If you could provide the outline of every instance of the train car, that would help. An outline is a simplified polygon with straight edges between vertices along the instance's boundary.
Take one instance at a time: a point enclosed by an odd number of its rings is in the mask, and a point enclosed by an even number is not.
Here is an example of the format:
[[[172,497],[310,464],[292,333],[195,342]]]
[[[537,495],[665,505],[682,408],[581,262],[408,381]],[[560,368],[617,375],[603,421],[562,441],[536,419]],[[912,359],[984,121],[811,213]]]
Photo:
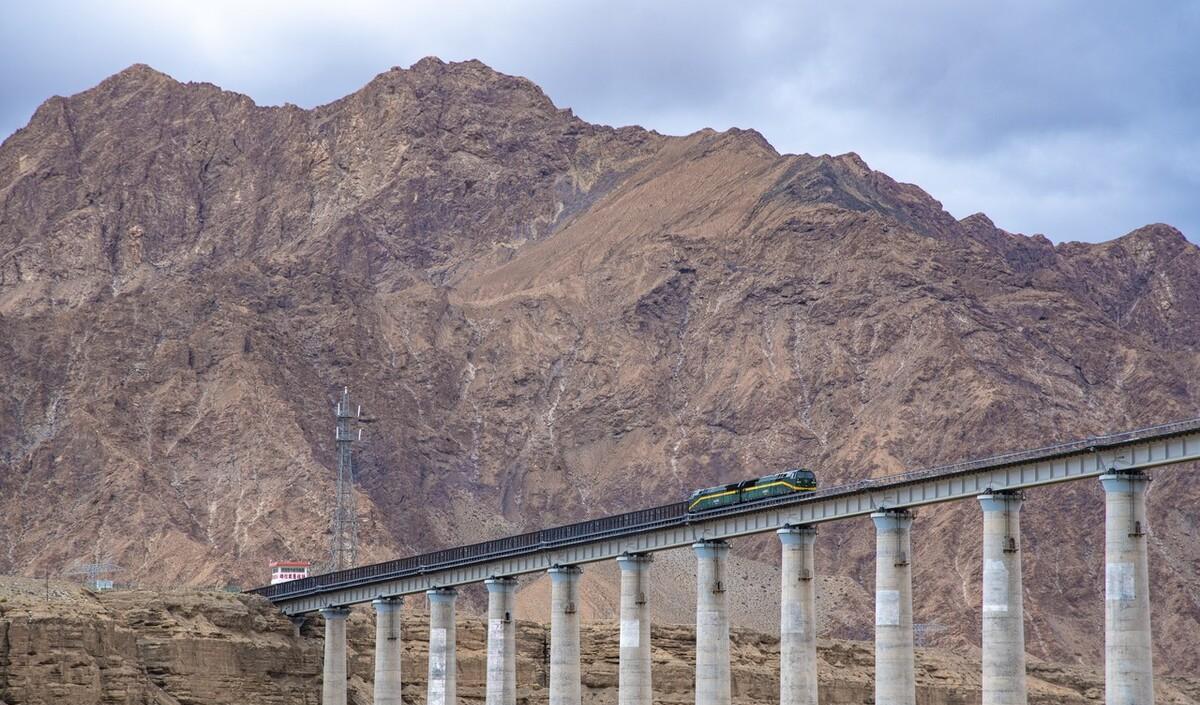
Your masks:
[[[757,501],[773,497],[803,492],[812,492],[817,488],[816,477],[810,469],[796,468],[781,473],[722,486],[698,490],[690,496],[688,503],[688,512],[701,512],[737,504]]]

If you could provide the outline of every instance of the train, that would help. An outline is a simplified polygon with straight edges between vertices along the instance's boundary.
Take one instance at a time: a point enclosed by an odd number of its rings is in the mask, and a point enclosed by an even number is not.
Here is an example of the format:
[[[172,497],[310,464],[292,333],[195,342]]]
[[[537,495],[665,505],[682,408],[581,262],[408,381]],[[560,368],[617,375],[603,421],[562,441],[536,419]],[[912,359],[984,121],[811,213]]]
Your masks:
[[[816,491],[817,487],[816,474],[807,468],[795,468],[779,473],[726,485],[698,490],[689,497],[687,511],[691,513],[702,512],[733,505],[756,501],[772,497]]]

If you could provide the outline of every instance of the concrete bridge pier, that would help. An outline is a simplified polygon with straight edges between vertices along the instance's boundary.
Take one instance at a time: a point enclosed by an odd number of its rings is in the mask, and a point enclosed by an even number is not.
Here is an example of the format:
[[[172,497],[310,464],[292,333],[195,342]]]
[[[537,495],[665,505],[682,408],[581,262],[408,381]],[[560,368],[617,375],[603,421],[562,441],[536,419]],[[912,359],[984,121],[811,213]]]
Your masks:
[[[430,622],[427,691],[427,705],[457,705],[456,691],[457,662],[456,655],[456,623],[455,610],[457,591],[452,588],[437,588],[426,591],[430,606]]]
[[[910,556],[911,552],[910,529],[913,517],[910,511],[889,509],[871,513],[877,531],[875,645],[875,704],[880,705],[915,705],[915,668]]]
[[[1099,477],[1105,492],[1106,513],[1105,590],[1105,665],[1106,705],[1146,705],[1154,702],[1151,627],[1148,570],[1148,551],[1145,494],[1150,477],[1142,472],[1112,472]]]
[[[516,628],[514,595],[517,582],[515,578],[502,577],[489,579],[484,582],[488,592],[487,671],[486,678],[485,705],[516,705]]]
[[[729,622],[725,578],[729,544],[720,540],[705,540],[692,544],[697,557],[697,617],[696,632],[695,705],[731,705],[731,695]]]
[[[780,705],[818,705],[818,698],[814,564],[813,550],[817,531],[813,526],[784,527],[777,530],[782,546],[780,648]]]
[[[351,611],[347,608],[330,606],[319,610],[325,620],[324,656],[321,705],[347,705],[347,660],[346,637],[346,620]]]
[[[372,602],[376,613],[376,632],[374,674],[374,705],[402,705],[401,696],[402,685],[401,674],[402,641],[401,636],[403,597],[378,598]]]
[[[992,492],[978,496],[983,513],[982,666],[982,705],[1026,705],[1027,699],[1023,616],[1022,565],[1020,554],[1020,514],[1023,498],[1019,492]]]
[[[648,571],[653,558],[646,554],[620,556],[616,559],[621,572],[618,693],[618,705],[652,705],[651,653],[650,630],[651,623],[648,599]]]
[[[549,705],[581,705],[580,640],[578,606],[578,584],[582,570],[575,566],[557,566],[548,570],[552,580],[549,692]]]

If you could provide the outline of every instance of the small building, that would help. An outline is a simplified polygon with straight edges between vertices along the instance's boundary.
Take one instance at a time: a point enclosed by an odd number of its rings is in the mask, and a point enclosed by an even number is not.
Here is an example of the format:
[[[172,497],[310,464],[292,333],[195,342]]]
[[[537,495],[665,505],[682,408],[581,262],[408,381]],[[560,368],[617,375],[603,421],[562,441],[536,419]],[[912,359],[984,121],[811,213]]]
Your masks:
[[[270,563],[271,575],[271,579],[270,584],[273,585],[299,579],[307,578],[311,567],[311,563],[302,561],[275,561]]]

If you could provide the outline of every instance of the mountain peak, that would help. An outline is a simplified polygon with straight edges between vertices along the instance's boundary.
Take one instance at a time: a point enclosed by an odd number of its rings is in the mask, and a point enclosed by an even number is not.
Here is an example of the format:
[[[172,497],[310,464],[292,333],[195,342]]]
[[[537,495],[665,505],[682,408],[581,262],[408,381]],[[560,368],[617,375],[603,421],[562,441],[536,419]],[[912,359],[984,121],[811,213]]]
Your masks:
[[[525,78],[502,73],[476,59],[448,62],[434,56],[426,56],[407,68],[395,66],[376,76],[360,90],[343,99],[394,92],[402,87],[413,92],[419,97],[429,94],[470,98],[473,102],[497,105],[507,104],[514,108],[518,105],[532,107],[541,112],[554,112],[558,109],[540,87]]]
[[[1173,248],[1188,242],[1183,233],[1173,226],[1162,223],[1151,223],[1136,229],[1117,239],[1116,242],[1133,243],[1141,243],[1152,244],[1159,247],[1164,246]]]
[[[969,229],[996,229],[995,223],[984,212],[977,212],[959,220],[960,224]]]
[[[853,172],[859,175],[866,174],[872,172],[871,168],[859,154],[853,151],[832,157],[832,160],[847,167]]]
[[[506,77],[506,75],[477,59],[469,59],[461,61],[446,61],[434,55],[430,55],[422,58],[410,66],[408,70],[419,73],[426,73],[450,71],[463,71],[478,72],[498,77]],[[405,70],[396,66],[393,70]]]
[[[143,63],[135,63],[102,81],[99,87],[110,86],[140,86],[160,84],[180,84],[177,80],[169,75]]]

